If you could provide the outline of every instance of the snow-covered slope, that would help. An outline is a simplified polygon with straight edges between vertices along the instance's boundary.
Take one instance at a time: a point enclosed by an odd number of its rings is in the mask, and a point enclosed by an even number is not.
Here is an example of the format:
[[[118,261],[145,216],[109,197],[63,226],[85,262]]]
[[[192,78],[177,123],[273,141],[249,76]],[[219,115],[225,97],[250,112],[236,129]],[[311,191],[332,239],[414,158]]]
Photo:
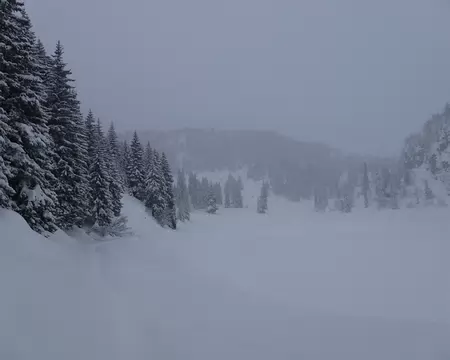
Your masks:
[[[450,288],[448,284],[450,243],[444,234],[450,233],[449,210],[436,208],[376,212],[372,210],[357,212],[349,216],[339,213],[315,214],[309,207],[278,208],[267,215],[259,215],[252,209],[221,209],[218,215],[194,213],[190,224],[182,224],[177,232],[160,228],[149,218],[142,205],[126,196],[124,209],[135,235],[129,238],[99,244],[75,243],[61,233],[49,240],[33,233],[18,215],[0,210],[0,283],[2,290],[0,301],[0,358],[44,360],[63,359],[227,359],[345,359],[349,360],[372,359],[447,359],[450,355]]]

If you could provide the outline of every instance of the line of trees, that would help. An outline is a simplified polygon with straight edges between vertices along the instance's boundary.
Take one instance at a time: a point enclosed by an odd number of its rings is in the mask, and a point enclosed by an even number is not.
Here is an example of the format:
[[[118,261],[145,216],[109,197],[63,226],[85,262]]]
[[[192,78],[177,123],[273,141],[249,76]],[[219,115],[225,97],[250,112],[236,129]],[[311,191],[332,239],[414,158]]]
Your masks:
[[[123,187],[115,173],[117,169],[117,163],[111,143],[106,140],[100,122],[95,123],[92,112],[85,123],[82,115],[71,72],[64,60],[63,45],[59,41],[52,56],[47,55],[44,46],[36,37],[22,0],[2,0],[0,4],[0,206],[19,212],[35,231],[48,235],[59,228],[67,230],[75,226],[91,225],[103,231],[114,223],[115,219],[120,216]]]
[[[144,151],[142,144],[136,131],[135,131],[130,146],[125,140],[122,144],[121,148],[118,150],[120,171],[125,185],[131,195],[144,203],[148,211],[161,226],[167,226],[172,229],[176,229],[177,225],[176,206],[174,191],[174,182],[170,167],[166,156],[164,152],[160,153],[155,149],[153,149],[148,142]]]

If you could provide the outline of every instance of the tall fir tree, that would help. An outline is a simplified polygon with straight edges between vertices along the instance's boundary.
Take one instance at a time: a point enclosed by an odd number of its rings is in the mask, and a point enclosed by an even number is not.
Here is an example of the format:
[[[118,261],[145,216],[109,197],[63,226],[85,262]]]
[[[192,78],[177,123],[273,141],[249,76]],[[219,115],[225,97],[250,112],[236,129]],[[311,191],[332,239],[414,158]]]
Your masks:
[[[129,162],[127,167],[128,179],[128,184],[131,195],[142,201],[145,199],[145,195],[144,186],[145,179],[143,159],[143,149],[136,131],[135,130],[130,148],[130,157]]]
[[[85,129],[87,145],[87,148],[89,160],[88,165],[90,166],[92,161],[96,156],[97,138],[96,123],[94,115],[92,110],[90,109],[86,118],[85,123]]]
[[[52,150],[53,144],[47,124],[47,115],[45,107],[45,88],[41,76],[36,50],[35,36],[31,28],[31,22],[26,12],[22,1],[14,0],[5,0],[0,3],[0,129],[2,153],[0,164],[0,201],[7,206],[12,207],[20,213],[34,230],[44,233],[48,233],[57,230],[54,215],[57,202],[56,194],[52,190],[52,182],[55,181],[51,171],[54,164],[52,160]]]
[[[84,125],[79,103],[75,89],[72,85],[71,73],[63,59],[63,47],[59,41],[52,57],[52,70],[49,89],[48,104],[50,111],[49,127],[51,135],[56,146],[56,167],[53,173],[58,180],[55,189],[60,203],[58,214],[58,225],[64,229],[83,225],[88,204],[88,167],[87,142]]]
[[[117,136],[113,124],[111,123],[105,143],[106,152],[105,155],[105,159],[109,175],[110,180],[109,184],[109,188],[111,195],[111,204],[113,213],[115,217],[120,216],[122,207],[122,196],[124,191],[123,187],[123,183],[120,175],[119,166],[119,150],[117,140]]]
[[[43,44],[39,38],[34,45],[34,52],[37,66],[36,73],[41,80],[45,93],[42,100],[46,110],[48,110],[47,102],[47,98],[49,94],[49,86],[51,82],[52,63],[52,59],[47,53]]]
[[[166,156],[164,151],[161,156],[161,169],[164,181],[164,185],[162,189],[165,200],[164,223],[172,229],[176,229],[176,219],[177,221],[176,213],[175,200],[173,188],[173,178],[169,164]]]
[[[113,122],[111,122],[109,129],[108,128],[107,139],[108,147],[111,158],[116,166],[118,165],[120,153],[119,148],[118,137],[116,132],[115,127]]]
[[[113,216],[113,201],[110,189],[111,180],[106,161],[106,153],[105,140],[100,122],[98,122],[95,128],[95,146],[93,160],[89,170],[90,201],[91,211],[90,211],[93,228],[102,232],[107,226],[111,224]]]
[[[128,178],[129,178],[129,174],[128,169],[129,171],[130,155],[130,149],[128,144],[126,140],[121,144],[120,150],[119,163],[119,170],[122,180],[123,187],[126,189],[129,189]]]
[[[163,219],[164,211],[167,207],[165,195],[165,180],[162,171],[161,163],[159,157],[158,151],[152,151],[152,161],[149,168],[145,181],[145,198],[144,200],[146,208],[150,211],[152,215],[159,223],[163,225]]]

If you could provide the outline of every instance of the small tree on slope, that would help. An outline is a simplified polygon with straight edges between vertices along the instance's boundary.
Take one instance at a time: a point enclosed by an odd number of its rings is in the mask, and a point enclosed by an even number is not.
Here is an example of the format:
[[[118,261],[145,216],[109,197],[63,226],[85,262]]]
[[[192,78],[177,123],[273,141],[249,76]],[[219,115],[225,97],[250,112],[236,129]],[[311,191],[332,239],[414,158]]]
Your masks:
[[[268,196],[269,188],[267,183],[265,182],[264,181],[261,187],[261,192],[257,202],[257,212],[261,214],[265,214],[267,212],[268,208]]]
[[[218,208],[216,201],[216,200],[212,186],[211,186],[208,191],[207,198],[206,197],[207,206],[206,211],[211,214],[215,214],[217,212]]]

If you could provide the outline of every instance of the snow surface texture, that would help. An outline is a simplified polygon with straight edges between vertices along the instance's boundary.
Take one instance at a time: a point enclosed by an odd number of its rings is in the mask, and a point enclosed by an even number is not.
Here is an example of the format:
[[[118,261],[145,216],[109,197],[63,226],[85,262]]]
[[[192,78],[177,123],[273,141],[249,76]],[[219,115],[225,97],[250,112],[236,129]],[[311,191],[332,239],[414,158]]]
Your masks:
[[[48,240],[31,231],[19,215],[0,209],[0,283],[2,290],[0,301],[0,359],[66,360],[85,359],[225,360],[234,359],[296,359],[397,360],[450,359],[450,240],[450,210],[446,208],[427,208],[380,212],[370,209],[349,214],[334,213],[316,214],[309,207],[269,197],[269,215],[256,214],[256,199],[260,185],[247,189],[246,201],[248,209],[220,209],[217,215],[194,213],[191,223],[184,224],[175,232],[160,228],[149,217],[140,202],[128,197],[124,198],[124,212],[135,235],[131,238],[93,244],[81,232],[72,234],[83,241],[76,241],[60,232]]]

